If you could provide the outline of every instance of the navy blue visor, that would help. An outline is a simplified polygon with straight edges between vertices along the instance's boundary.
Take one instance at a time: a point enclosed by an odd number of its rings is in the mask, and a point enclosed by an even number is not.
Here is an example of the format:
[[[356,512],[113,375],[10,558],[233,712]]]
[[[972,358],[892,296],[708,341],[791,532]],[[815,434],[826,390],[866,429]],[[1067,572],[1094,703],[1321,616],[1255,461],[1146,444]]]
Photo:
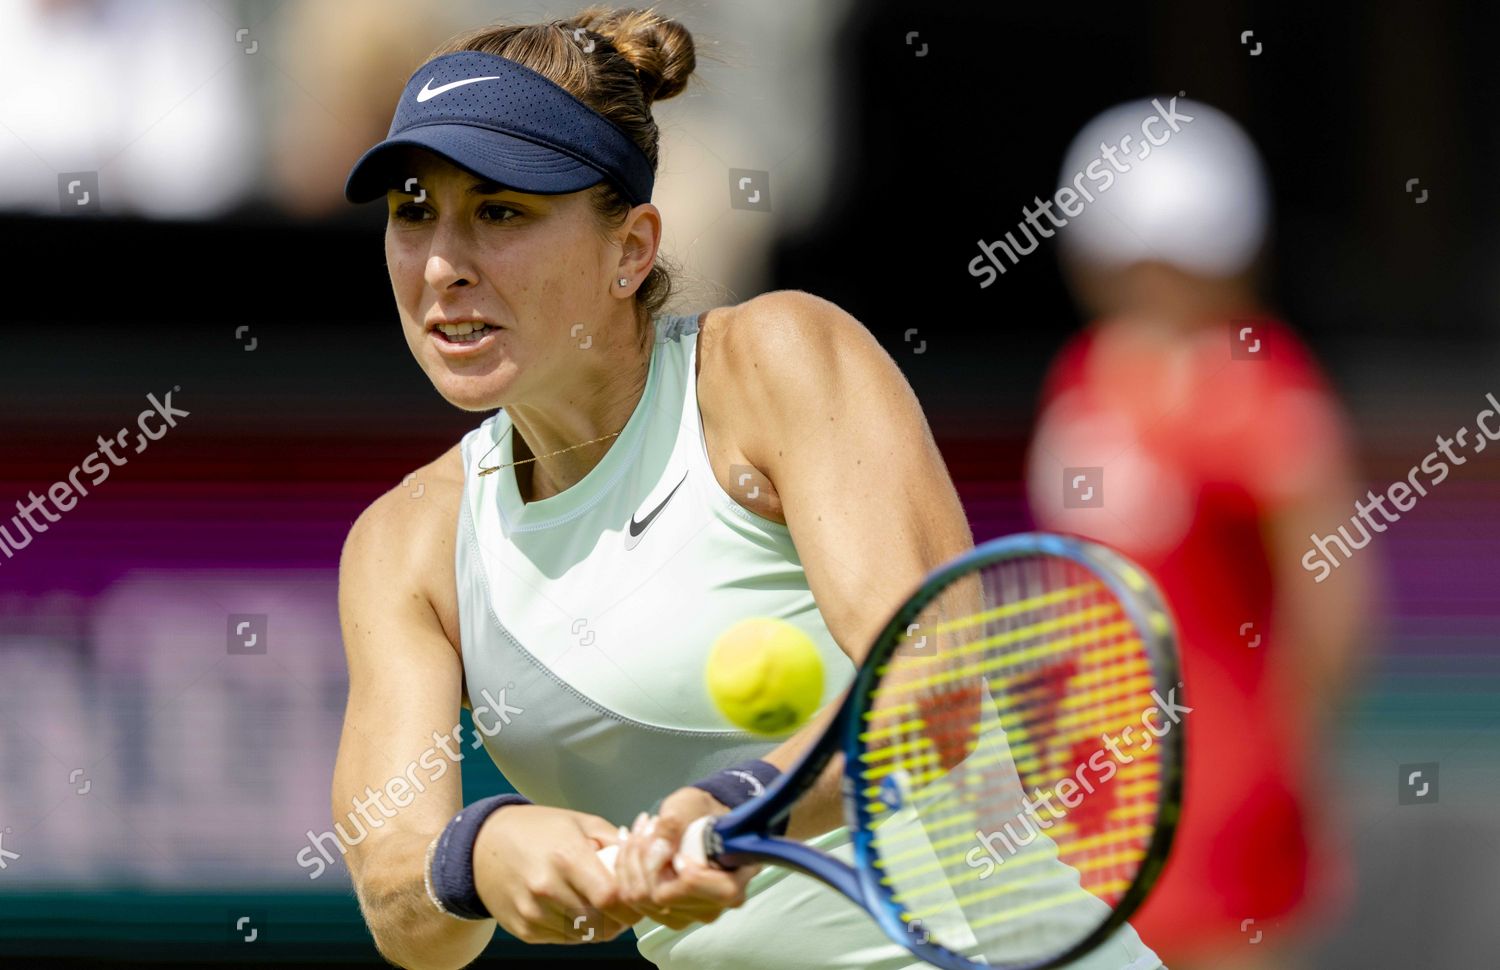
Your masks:
[[[404,189],[413,174],[396,170],[401,146],[424,148],[481,177],[517,191],[539,194],[558,194],[579,191],[609,179],[634,206],[650,201],[655,178],[646,156],[619,128],[549,79],[509,59],[483,52],[465,51],[435,57],[413,73],[400,98],[387,138],[364,153],[350,172],[344,191],[349,202],[360,203],[383,197],[390,188]]]

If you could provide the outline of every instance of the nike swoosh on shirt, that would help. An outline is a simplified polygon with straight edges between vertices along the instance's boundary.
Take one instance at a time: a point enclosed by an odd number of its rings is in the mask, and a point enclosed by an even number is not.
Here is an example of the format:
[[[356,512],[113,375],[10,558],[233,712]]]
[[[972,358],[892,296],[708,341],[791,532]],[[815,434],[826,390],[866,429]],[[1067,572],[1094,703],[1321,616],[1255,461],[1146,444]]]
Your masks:
[[[455,88],[465,85],[493,79],[499,79],[500,76],[487,76],[483,77],[470,78],[448,83],[435,88],[430,87],[434,78],[428,80],[421,91],[417,94],[416,99],[419,103],[424,102]]]
[[[683,477],[666,497],[647,515],[643,519],[637,520],[632,514],[625,540],[625,549],[632,549],[639,543],[640,537],[673,496],[683,483],[688,475],[685,471]]]

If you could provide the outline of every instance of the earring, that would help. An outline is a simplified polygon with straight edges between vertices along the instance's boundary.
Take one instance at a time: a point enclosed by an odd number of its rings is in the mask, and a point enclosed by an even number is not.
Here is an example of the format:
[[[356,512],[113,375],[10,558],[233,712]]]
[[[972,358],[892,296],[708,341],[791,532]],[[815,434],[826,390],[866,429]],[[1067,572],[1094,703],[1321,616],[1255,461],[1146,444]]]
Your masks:
[[[624,287],[628,285],[629,281],[626,277],[622,277],[618,279],[618,286]]]

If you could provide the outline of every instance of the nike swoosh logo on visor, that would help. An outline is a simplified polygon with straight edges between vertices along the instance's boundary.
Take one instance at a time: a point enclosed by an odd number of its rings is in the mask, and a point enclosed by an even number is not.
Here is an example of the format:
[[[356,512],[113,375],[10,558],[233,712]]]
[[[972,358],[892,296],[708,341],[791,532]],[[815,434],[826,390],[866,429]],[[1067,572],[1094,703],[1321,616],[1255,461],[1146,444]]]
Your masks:
[[[487,80],[497,79],[501,76],[487,76],[483,77],[470,78],[448,83],[435,88],[430,87],[434,78],[428,80],[421,91],[417,94],[416,99],[419,103],[424,102],[455,88],[465,85]]]
[[[673,496],[686,479],[688,473],[684,472],[683,477],[666,497],[647,515],[642,519],[638,521],[632,515],[625,541],[625,549],[632,549],[639,543],[640,537]]]

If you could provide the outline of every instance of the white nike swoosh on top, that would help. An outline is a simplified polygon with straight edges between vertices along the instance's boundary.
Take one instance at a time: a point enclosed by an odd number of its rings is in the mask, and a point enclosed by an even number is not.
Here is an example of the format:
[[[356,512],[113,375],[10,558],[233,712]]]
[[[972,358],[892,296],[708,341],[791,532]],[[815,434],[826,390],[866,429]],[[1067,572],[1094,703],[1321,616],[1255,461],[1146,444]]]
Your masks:
[[[448,83],[435,88],[430,87],[434,78],[428,80],[415,99],[419,102],[424,102],[448,91],[461,86],[486,80],[499,79],[500,76],[488,76],[482,77],[470,78]]]

